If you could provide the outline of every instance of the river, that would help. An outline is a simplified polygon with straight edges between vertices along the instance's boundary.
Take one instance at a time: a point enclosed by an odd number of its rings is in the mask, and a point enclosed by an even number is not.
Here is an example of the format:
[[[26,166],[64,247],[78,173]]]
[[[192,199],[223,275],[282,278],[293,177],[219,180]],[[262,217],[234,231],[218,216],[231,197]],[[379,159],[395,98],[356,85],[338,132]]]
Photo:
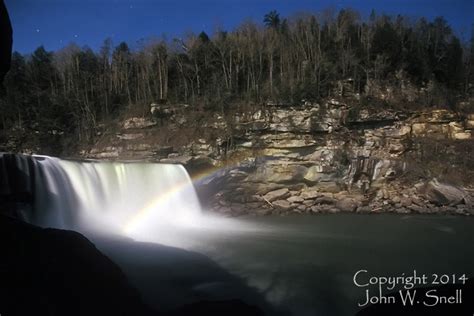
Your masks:
[[[156,249],[149,242],[146,249],[131,256],[127,249],[137,249],[137,243],[130,243],[126,248],[116,246],[96,240],[101,249],[119,264],[151,305],[162,308],[193,301],[197,298],[226,299],[238,297],[255,304],[264,305],[256,296],[261,296],[271,307],[266,308],[267,314],[312,315],[353,315],[360,309],[357,305],[365,303],[365,289],[354,285],[354,274],[361,270],[359,283],[365,283],[370,276],[408,276],[416,272],[428,276],[428,282],[432,281],[434,272],[439,275],[474,276],[474,218],[446,216],[425,216],[384,214],[374,215],[336,214],[333,215],[272,217],[252,217],[225,220],[222,225],[200,229],[188,229],[170,234],[163,240],[164,244],[180,247],[193,252],[170,251],[167,247]],[[222,268],[250,288],[235,285],[236,280],[221,275],[216,277],[216,270],[203,268],[202,260],[194,257],[195,253],[205,255]],[[163,293],[172,288],[173,294],[164,299]],[[137,264],[137,256],[146,258],[142,264]],[[151,269],[153,263],[160,268]],[[196,291],[202,295],[194,296]]]

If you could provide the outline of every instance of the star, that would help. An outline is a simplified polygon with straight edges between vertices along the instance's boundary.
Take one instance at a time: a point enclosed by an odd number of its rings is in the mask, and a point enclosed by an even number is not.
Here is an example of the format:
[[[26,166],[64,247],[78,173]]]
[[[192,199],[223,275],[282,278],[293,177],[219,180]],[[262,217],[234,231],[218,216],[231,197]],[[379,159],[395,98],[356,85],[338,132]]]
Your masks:
[[[40,31],[40,29],[36,29],[36,32],[39,33]]]
[[[78,38],[78,35],[76,34],[73,36],[76,38]]]

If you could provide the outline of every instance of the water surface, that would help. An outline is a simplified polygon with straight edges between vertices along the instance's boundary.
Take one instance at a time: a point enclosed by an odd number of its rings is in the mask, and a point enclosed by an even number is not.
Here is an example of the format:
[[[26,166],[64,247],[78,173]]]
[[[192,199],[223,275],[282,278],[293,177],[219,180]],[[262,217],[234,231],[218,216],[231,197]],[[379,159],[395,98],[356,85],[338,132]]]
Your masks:
[[[179,229],[172,232],[157,232],[157,242],[190,250],[207,256],[230,274],[238,277],[278,310],[287,312],[292,315],[353,315],[359,310],[358,303],[364,303],[365,291],[353,284],[354,273],[362,269],[367,270],[369,276],[396,276],[413,274],[413,270],[431,277],[431,273],[474,276],[474,219],[467,217],[441,216],[369,215],[337,214],[334,215],[271,217],[250,217],[238,219],[218,220],[206,226]],[[202,271],[186,258],[181,256],[181,260],[171,260],[169,264],[175,279],[195,278],[200,280],[192,283],[190,291],[203,292],[216,299],[221,299],[244,296],[242,288],[237,290],[224,281],[214,280],[208,270]],[[148,301],[159,300],[152,293],[165,283],[174,281],[164,275],[155,277],[156,286],[149,284],[145,290]],[[134,271],[128,267],[133,259],[124,264],[119,252],[114,253],[103,246],[104,252],[109,253],[126,271]]]

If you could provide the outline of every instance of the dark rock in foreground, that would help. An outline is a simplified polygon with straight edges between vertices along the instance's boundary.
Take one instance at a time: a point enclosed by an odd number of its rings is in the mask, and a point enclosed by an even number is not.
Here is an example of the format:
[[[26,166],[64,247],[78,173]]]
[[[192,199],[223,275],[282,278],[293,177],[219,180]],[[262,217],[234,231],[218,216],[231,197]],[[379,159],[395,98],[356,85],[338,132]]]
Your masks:
[[[0,270],[0,314],[5,315],[121,315],[162,315],[144,304],[138,291],[130,285],[126,276],[116,264],[103,254],[86,238],[77,232],[55,229],[43,229],[0,214],[0,247],[1,251]],[[248,305],[239,300],[225,300],[223,301],[203,301],[185,305],[164,314],[173,316],[190,315],[264,315],[258,307]]]
[[[195,315],[218,316],[224,315],[227,316],[239,316],[243,315],[248,316],[263,316],[264,314],[259,308],[245,304],[238,300],[229,300],[227,301],[220,301],[214,302],[208,301],[204,301],[184,306],[173,313],[169,316],[182,316]]]
[[[137,291],[129,285],[125,276],[119,268],[108,258],[98,251],[94,245],[79,233],[54,229],[42,229],[8,217],[0,216],[0,247],[1,251],[0,270],[0,313],[6,315],[155,315],[142,302]]]

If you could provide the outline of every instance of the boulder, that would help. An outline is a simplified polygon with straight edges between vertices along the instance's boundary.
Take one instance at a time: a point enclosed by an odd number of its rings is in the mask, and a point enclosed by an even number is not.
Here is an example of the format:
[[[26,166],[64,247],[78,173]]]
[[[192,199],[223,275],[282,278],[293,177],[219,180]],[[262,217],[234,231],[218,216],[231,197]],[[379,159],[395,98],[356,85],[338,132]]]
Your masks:
[[[311,208],[311,212],[314,213],[319,213],[321,212],[321,208],[318,206],[312,206]]]
[[[341,191],[341,186],[340,188],[339,184],[334,181],[329,181],[331,182],[320,182],[317,184],[318,190],[322,191],[323,192],[336,193]]]
[[[332,205],[336,203],[338,201],[333,198],[328,196],[323,196],[316,198],[314,201],[315,204],[328,205]]]
[[[400,202],[403,207],[410,207],[408,206],[412,205],[412,199],[408,197],[404,197],[400,199]]]
[[[316,199],[316,198],[321,196],[322,194],[316,190],[305,190],[301,192],[300,197],[306,200]]]
[[[409,209],[415,212],[420,213],[424,213],[428,210],[420,206],[413,204],[408,207],[408,209]]]
[[[437,205],[447,205],[454,206],[463,203],[466,198],[467,201],[468,197],[467,192],[460,188],[449,184],[440,183],[437,179],[433,179],[433,180],[424,185],[420,190],[427,200]]]
[[[295,206],[290,204],[287,200],[277,200],[272,203],[274,207],[281,209],[286,211],[295,208]]]
[[[344,212],[354,212],[360,204],[358,201],[352,198],[343,198],[343,199],[336,202],[336,208]]]
[[[369,206],[360,206],[357,208],[357,212],[360,213],[370,213],[372,210],[373,209]]]
[[[305,200],[302,197],[298,196],[292,196],[288,198],[287,201],[291,203],[301,203]]]
[[[399,196],[395,196],[393,197],[392,198],[392,202],[395,204],[401,203],[401,198]]]
[[[264,195],[264,197],[267,201],[272,202],[278,200],[280,200],[286,198],[290,195],[289,190],[288,188],[284,188],[276,190],[267,193],[267,194]]]
[[[299,205],[298,207],[297,205],[297,210],[299,210],[301,212],[306,212],[308,208],[304,205]]]

